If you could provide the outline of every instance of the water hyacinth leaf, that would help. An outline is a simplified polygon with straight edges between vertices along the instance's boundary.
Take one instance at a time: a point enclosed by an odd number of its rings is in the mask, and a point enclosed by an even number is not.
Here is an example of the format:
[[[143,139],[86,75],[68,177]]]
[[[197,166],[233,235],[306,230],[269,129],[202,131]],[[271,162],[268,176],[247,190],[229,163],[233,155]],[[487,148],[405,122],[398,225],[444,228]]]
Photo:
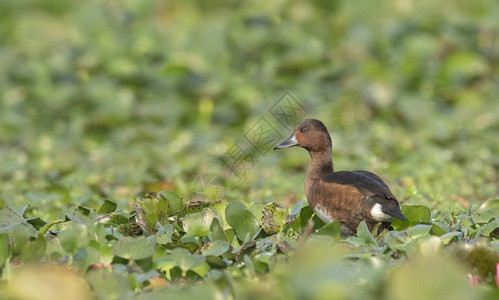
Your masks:
[[[169,203],[168,210],[168,215],[173,216],[178,214],[184,211],[185,209],[185,203],[183,202],[183,198],[174,192],[173,191],[165,190],[158,193]]]
[[[225,262],[228,261],[221,258],[218,256],[206,256],[206,263],[213,269],[219,269],[227,267],[229,265]]]
[[[362,239],[367,243],[365,244],[372,244],[377,246],[378,244],[372,235],[365,221],[362,221],[359,225],[357,231],[357,236]]]
[[[47,243],[45,238],[43,235],[39,235],[34,239],[30,240],[26,246],[23,250],[21,254],[21,259],[25,262],[40,262],[40,260],[44,257],[47,247]]]
[[[162,225],[168,222],[168,212],[170,209],[170,203],[164,197],[159,194],[155,193],[148,193],[145,198],[138,198],[134,200],[133,204],[136,214],[136,219],[137,223],[143,232],[147,235],[153,234],[157,231],[155,227],[158,222]]]
[[[78,213],[79,212],[85,216],[89,217],[88,216],[95,210],[92,208],[81,205],[77,206]]]
[[[206,248],[202,250],[202,254],[205,256],[219,256],[225,253],[229,250],[230,246],[229,245],[226,241],[222,240],[217,240],[212,243],[209,244]]]
[[[238,201],[234,201],[229,204],[226,209],[225,213],[228,224],[233,227],[239,240],[243,241],[249,233],[250,240],[254,236],[257,231],[259,226],[257,221],[253,215],[246,207],[244,204]]]
[[[257,204],[250,207],[249,210],[255,217],[261,227],[262,224],[263,210],[266,206],[268,204]]]
[[[441,248],[442,244],[442,240],[438,237],[429,235],[425,235],[417,238],[412,239],[406,246],[405,249],[407,256],[411,258],[417,255],[433,255],[437,253]]]
[[[296,203],[292,210],[290,211],[289,216],[291,217],[295,217],[299,215],[303,207],[307,206],[307,202],[304,200],[300,200],[300,201]]]
[[[6,207],[0,210],[0,233],[6,233],[10,235],[14,232],[18,232],[19,230],[24,231],[27,236],[35,236],[37,230],[30,224],[16,211],[9,207]]]
[[[34,236],[30,236],[28,232],[25,231],[23,227],[15,227],[9,235],[9,236],[11,240],[11,254],[13,255],[17,255],[21,254],[24,250],[29,241]]]
[[[74,254],[77,249],[84,247],[88,244],[90,240],[87,226],[82,224],[76,223],[69,223],[67,229],[60,232],[58,236],[61,245],[64,250],[70,254]]]
[[[29,206],[30,205],[21,205],[19,206],[15,206],[9,207],[13,210],[18,214],[23,217],[24,217],[24,215],[26,211]]]
[[[339,241],[341,236],[340,223],[337,221],[335,221],[327,224],[319,229],[317,232],[318,235],[327,235],[333,237],[335,241]]]
[[[429,223],[431,218],[431,212],[429,208],[425,206],[421,205],[401,205],[402,213],[406,216],[406,220],[403,221],[399,219],[395,219],[391,224],[395,230],[403,230],[416,225],[424,223]]]
[[[1,269],[5,263],[9,255],[10,248],[9,237],[7,233],[0,233],[0,271]]]
[[[499,198],[497,199],[490,199],[481,204],[477,211],[480,212],[482,212],[488,210],[499,210]]]
[[[290,215],[290,218],[296,218],[291,222],[290,226],[296,231],[300,232],[306,227],[308,222],[312,217],[314,214],[313,210],[307,205],[308,206],[303,206],[300,210],[299,215],[293,215],[295,214]]]
[[[102,260],[101,254],[99,250],[91,246],[85,246],[87,247],[80,248],[77,250],[73,256],[73,260],[74,264],[78,265],[80,269],[85,270],[91,265],[93,264],[97,264],[101,263],[103,259]]]
[[[130,289],[126,288],[129,286],[129,280],[127,274],[120,274],[115,272],[110,268],[99,268],[97,269],[88,271],[85,278],[91,287],[93,292],[98,299],[127,299],[132,297],[133,293]]]
[[[422,236],[428,234],[432,228],[432,225],[428,225],[421,224],[417,225],[416,225],[404,231],[408,236],[414,238]]]
[[[162,245],[170,243],[173,241],[171,235],[164,233],[160,232],[155,235],[155,239],[157,244],[162,244]]]
[[[447,233],[451,231],[451,230],[449,227],[442,223],[438,222],[432,222],[431,234],[438,236],[440,236]]]
[[[77,237],[68,229],[69,230],[64,230],[59,232],[57,238],[58,238],[60,247],[67,253],[72,254],[76,251],[77,247]]]
[[[87,216],[82,213],[78,207],[73,207],[69,209],[68,209],[61,219],[63,218],[67,221],[71,221],[75,223],[84,224],[92,224],[93,222],[94,221]]]
[[[491,222],[482,226],[480,229],[480,233],[484,236],[494,236],[494,232],[497,236],[497,233],[495,233],[499,227],[499,220],[496,219]]]
[[[266,205],[262,211],[262,218],[261,216],[263,230],[268,234],[274,234],[280,231],[283,226],[287,223],[289,213],[287,207],[280,203],[273,202]]]
[[[209,202],[209,208],[217,212],[219,217],[218,219],[220,222],[220,224],[224,230],[230,228],[230,226],[224,221],[225,219],[225,210],[228,204],[229,203],[225,200],[221,200],[217,201]]]
[[[444,255],[428,255],[426,256],[418,256],[397,268],[390,273],[389,282],[387,293],[387,299],[405,299],[409,300],[424,299],[472,299],[476,297],[476,291],[470,286],[466,280],[466,271],[462,268],[460,264],[452,260],[451,257]]]
[[[146,238],[145,236],[141,236],[137,237],[124,237],[120,238],[113,248],[113,254],[126,259],[138,260],[147,258],[153,255],[155,251],[156,247],[154,240]]]
[[[208,236],[210,233],[210,229],[212,222],[216,217],[220,223],[221,222],[221,218],[218,213],[210,208],[204,208],[200,213],[189,214],[185,215],[182,219],[182,223],[184,231],[186,232],[188,236]]]
[[[411,240],[407,235],[400,232],[395,231],[391,231],[385,236],[385,240],[389,248],[393,250],[400,251],[404,251],[406,246]]]
[[[108,222],[107,223],[117,224],[118,225],[122,224],[126,224],[130,222],[130,216],[126,214],[114,212],[110,214],[110,218]]]
[[[495,219],[499,218],[499,199],[490,199],[486,201],[477,209],[478,210],[472,212],[471,215],[472,218],[475,223],[488,223],[491,219]]]
[[[36,230],[38,230],[47,224],[47,222],[43,220],[39,217],[33,217],[25,220],[30,224],[35,227]]]
[[[479,212],[473,212],[471,215],[473,222],[479,224],[487,223],[493,219],[497,218],[498,217],[498,213],[496,211],[492,210],[485,210],[487,211]]]
[[[176,248],[172,250],[171,259],[175,264],[177,266],[182,270],[184,276],[187,271],[192,269],[205,263],[205,259],[202,255],[194,254],[190,253],[187,249],[183,248]]]
[[[107,199],[105,199],[103,204],[100,207],[97,212],[102,215],[103,214],[107,214],[115,211],[117,207],[117,203]]]
[[[205,262],[205,263],[202,264],[198,266],[191,269],[194,272],[200,276],[203,277],[211,270],[211,268],[209,264]]]
[[[451,232],[444,234],[439,237],[442,241],[444,244],[448,244],[455,238],[459,238],[463,237],[463,233],[461,232]]]
[[[210,227],[210,234],[209,236],[211,241],[220,240],[226,241],[227,239],[226,235],[224,230],[220,224],[219,220],[215,218],[212,222],[211,226]]]

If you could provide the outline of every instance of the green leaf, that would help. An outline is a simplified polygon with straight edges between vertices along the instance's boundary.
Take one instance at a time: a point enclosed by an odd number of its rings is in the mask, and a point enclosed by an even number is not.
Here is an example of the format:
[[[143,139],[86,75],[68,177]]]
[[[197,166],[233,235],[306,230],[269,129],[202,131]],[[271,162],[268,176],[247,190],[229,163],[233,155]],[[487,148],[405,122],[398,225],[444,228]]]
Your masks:
[[[138,198],[134,200],[133,206],[135,210],[136,214],[136,219],[137,223],[146,235],[153,235],[156,231],[156,222],[162,225],[168,223],[168,211],[171,210],[170,204],[165,197],[160,194],[154,193],[148,193],[145,198]]]
[[[175,265],[181,268],[185,277],[186,271],[190,270],[205,263],[205,258],[201,255],[195,254],[191,254],[187,249],[183,248],[176,248],[172,250],[171,256],[171,260],[175,263]]]
[[[439,237],[428,235],[424,235],[414,238],[406,245],[405,250],[407,256],[411,258],[417,255],[433,255],[437,253],[441,249],[442,243],[441,239]]]
[[[499,228],[499,220],[496,219],[491,222],[482,226],[480,229],[481,234],[484,236],[490,236],[491,233],[498,228]]]
[[[186,232],[188,236],[208,236],[210,233],[210,229],[214,218],[217,218],[221,223],[221,219],[217,212],[209,208],[204,208],[201,212],[192,214],[185,215],[182,219],[182,223],[184,231]]]
[[[407,244],[411,241],[410,237],[409,237],[401,232],[394,231],[390,231],[385,237],[385,240],[389,248],[393,250],[404,251]]]
[[[378,244],[376,240],[375,240],[367,226],[366,222],[365,221],[361,221],[358,227],[357,232],[357,237],[361,239],[364,243],[368,245],[371,244],[377,246],[378,246]]]
[[[86,280],[91,287],[93,292],[97,299],[129,299],[133,297],[133,291],[130,290],[129,285],[129,279],[127,275],[114,272],[111,268],[100,268],[99,269],[93,270],[88,271],[85,277]]]
[[[243,241],[248,234],[251,240],[257,231],[259,226],[257,221],[250,211],[246,209],[245,205],[238,201],[234,201],[229,204],[226,209],[225,213],[228,224],[233,227],[239,240]]]
[[[35,236],[36,232],[35,228],[30,224],[16,211],[9,207],[6,207],[0,210],[0,233],[6,233],[10,235],[15,231],[19,231],[20,230],[24,231],[26,235],[31,236]]]
[[[82,213],[80,208],[78,207],[73,207],[69,209],[68,209],[66,213],[64,215],[65,220],[67,221],[71,221],[75,223],[84,224],[92,224],[93,222],[94,221],[87,216]],[[90,210],[87,211],[90,212]]]
[[[129,224],[130,222],[130,216],[127,214],[120,212],[112,212],[99,217],[98,217],[96,221],[100,223],[107,224],[119,225],[124,224]]]
[[[229,250],[230,246],[229,245],[226,241],[220,240],[213,241],[215,242],[209,244],[209,246],[202,250],[202,254],[205,256],[219,256],[225,253]]]
[[[262,211],[262,226],[264,231],[268,234],[274,234],[280,231],[283,226],[287,223],[288,211],[287,207],[280,203],[273,202],[266,205]]]
[[[318,235],[326,235],[330,236],[334,238],[334,241],[339,241],[340,239],[341,234],[340,223],[337,221],[333,221],[335,222],[331,222],[320,228],[317,232]]]
[[[101,215],[110,213],[115,211],[117,207],[117,204],[111,200],[105,199],[104,202],[98,210],[98,214],[102,214]]]
[[[499,217],[499,199],[490,199],[486,201],[477,209],[478,210],[472,212],[471,215],[473,222],[478,223],[487,223],[492,219],[498,219]]]
[[[31,237],[32,239],[33,237],[34,236],[30,236],[29,232],[26,231],[24,227],[20,226],[17,226],[13,228],[13,230],[8,234],[11,238],[11,253],[14,255],[18,255],[22,253],[29,242]]]
[[[298,215],[295,214],[297,208],[293,209],[294,214],[290,214],[290,219],[296,218],[291,222],[290,226],[296,231],[300,232],[306,227],[308,222],[312,217],[314,213],[311,208],[307,205],[302,207]]]
[[[77,207],[78,212],[87,217],[95,210],[92,208],[81,205],[80,205],[78,206]]]
[[[389,275],[386,293],[386,299],[474,299],[477,295],[477,291],[467,282],[466,277],[467,272],[458,262],[453,260],[451,256],[447,255],[437,255],[417,256],[396,268],[387,275]]]
[[[482,212],[488,210],[499,210],[499,199],[490,199],[486,201],[481,205],[480,206],[477,211],[480,212]]]
[[[227,239],[225,232],[220,224],[219,220],[215,218],[212,222],[211,226],[210,227],[210,239],[211,241],[220,240],[226,241]]]
[[[183,198],[177,194],[171,191],[165,190],[167,191],[162,191],[158,193],[164,198],[164,199],[168,201],[169,204],[167,213],[169,216],[173,216],[178,214],[184,211],[185,209],[185,203],[183,202]]]
[[[432,228],[432,225],[430,225],[418,224],[420,225],[416,225],[404,231],[408,236],[414,238],[426,235],[429,233]]]
[[[36,217],[32,218],[26,219],[27,222],[32,225],[38,230],[43,227],[43,226],[47,224],[47,222],[43,220],[39,217]]]
[[[266,206],[268,204],[257,204],[250,207],[249,210],[254,216],[255,218],[258,222],[261,227],[262,224],[263,210]]]
[[[67,229],[60,232],[58,236],[61,245],[64,250],[70,254],[74,254],[76,250],[86,246],[90,240],[87,226],[79,223],[69,223]]]
[[[25,214],[27,209],[30,205],[21,205],[19,206],[15,205],[10,208],[17,212],[20,216],[24,217]]]
[[[144,259],[150,257],[154,254],[156,247],[154,240],[148,239],[144,236],[137,237],[124,237],[120,238],[113,248],[113,254],[126,259],[137,260]]]
[[[446,244],[450,243],[453,239],[457,238],[461,238],[463,237],[463,233],[461,232],[450,232],[440,236],[439,238],[441,239],[444,244]]]
[[[431,234],[438,236],[440,236],[447,233],[451,231],[451,230],[449,227],[442,223],[438,222],[432,222]]]
[[[8,233],[0,233],[0,270],[1,270],[6,261],[9,256],[10,246]]]
[[[403,230],[416,225],[424,223],[429,223],[431,218],[431,212],[429,208],[425,206],[421,205],[401,205],[401,209],[403,214],[408,218],[404,221],[395,218],[391,225],[396,230]]]
[[[40,262],[40,260],[44,257],[47,247],[47,243],[45,238],[43,235],[39,235],[34,239],[29,241],[25,248],[23,250],[21,254],[21,259],[25,262]]]
[[[296,203],[292,210],[290,211],[289,216],[291,217],[295,217],[299,215],[303,207],[308,206],[306,201],[304,200],[300,200],[300,201]]]

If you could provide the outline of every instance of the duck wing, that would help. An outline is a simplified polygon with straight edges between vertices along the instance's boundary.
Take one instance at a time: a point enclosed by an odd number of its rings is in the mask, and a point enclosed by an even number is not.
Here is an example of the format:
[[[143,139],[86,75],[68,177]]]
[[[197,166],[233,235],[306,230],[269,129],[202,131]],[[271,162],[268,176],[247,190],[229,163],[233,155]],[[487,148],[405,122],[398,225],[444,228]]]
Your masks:
[[[354,170],[356,171],[351,171],[351,172],[363,175],[368,177],[374,180],[379,184],[386,188],[386,189],[390,190],[386,183],[377,175],[371,172],[364,170]]]
[[[351,191],[353,189],[358,191],[363,195],[362,199],[366,199],[372,205],[378,202],[381,206],[382,212],[390,216],[405,220],[405,217],[402,213],[397,199],[388,187],[379,176],[367,171],[360,170],[358,171],[344,171],[334,172],[326,175],[321,179],[326,185],[329,184],[343,186]],[[345,197],[338,203],[344,203],[348,206],[353,205],[357,205],[360,201],[357,196],[353,199],[354,201],[347,204],[350,200]]]

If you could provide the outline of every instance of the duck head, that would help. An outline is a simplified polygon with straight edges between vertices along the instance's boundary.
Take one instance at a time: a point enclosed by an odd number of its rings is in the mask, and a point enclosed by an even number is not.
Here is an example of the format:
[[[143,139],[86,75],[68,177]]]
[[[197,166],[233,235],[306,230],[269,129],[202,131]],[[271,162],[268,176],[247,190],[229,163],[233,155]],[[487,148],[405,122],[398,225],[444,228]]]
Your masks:
[[[274,150],[292,147],[297,146],[304,148],[310,152],[320,152],[327,151],[331,149],[332,145],[331,139],[326,127],[322,122],[316,119],[306,119],[297,125],[294,130],[292,134],[284,141],[273,148]]]

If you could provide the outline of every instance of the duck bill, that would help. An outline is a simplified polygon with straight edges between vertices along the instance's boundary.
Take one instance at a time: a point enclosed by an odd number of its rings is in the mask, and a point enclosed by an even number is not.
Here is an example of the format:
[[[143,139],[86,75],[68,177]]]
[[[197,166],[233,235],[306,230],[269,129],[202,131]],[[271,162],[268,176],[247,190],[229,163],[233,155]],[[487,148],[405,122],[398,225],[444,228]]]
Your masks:
[[[287,148],[300,145],[299,144],[298,141],[297,141],[294,133],[287,138],[287,139],[281,143],[273,147],[274,150],[280,149]]]

